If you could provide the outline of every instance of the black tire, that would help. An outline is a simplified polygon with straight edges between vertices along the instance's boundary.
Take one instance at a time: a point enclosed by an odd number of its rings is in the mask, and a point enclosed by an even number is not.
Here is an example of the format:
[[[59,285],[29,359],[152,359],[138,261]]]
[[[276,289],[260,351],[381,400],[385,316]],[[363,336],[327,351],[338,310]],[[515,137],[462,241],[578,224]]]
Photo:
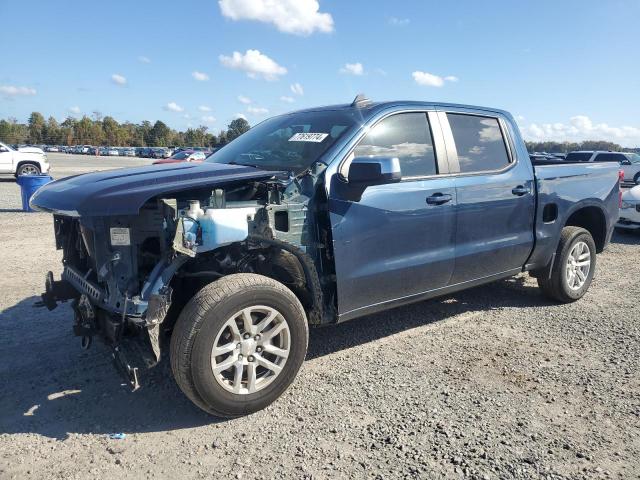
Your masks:
[[[222,278],[202,288],[187,304],[178,318],[171,338],[170,353],[172,370],[178,386],[192,402],[208,413],[220,417],[232,418],[253,413],[266,407],[277,399],[293,381],[306,355],[308,340],[308,325],[304,309],[295,295],[282,284],[270,278],[254,274],[234,274]],[[289,328],[290,338],[289,354],[279,374],[263,389],[253,393],[237,394],[224,389],[214,375],[212,365],[212,350],[217,336],[227,321],[244,308],[261,305],[275,309],[282,314]]]
[[[578,227],[569,226],[563,228],[554,263],[550,276],[545,275],[541,276],[537,279],[539,287],[546,296],[554,300],[564,303],[568,303],[573,302],[579,299],[585,294],[589,287],[593,278],[596,266],[596,248],[595,243],[590,233],[585,229]],[[590,268],[583,285],[578,289],[574,289],[569,286],[566,273],[566,269],[570,254],[574,246],[581,241],[585,243],[589,248],[590,260]]]
[[[27,173],[27,175],[38,175],[42,172],[41,171],[38,165],[34,163],[22,163],[18,168],[16,172],[16,177],[21,175],[25,175],[25,171],[27,170],[31,170],[35,169],[35,172],[31,173]]]

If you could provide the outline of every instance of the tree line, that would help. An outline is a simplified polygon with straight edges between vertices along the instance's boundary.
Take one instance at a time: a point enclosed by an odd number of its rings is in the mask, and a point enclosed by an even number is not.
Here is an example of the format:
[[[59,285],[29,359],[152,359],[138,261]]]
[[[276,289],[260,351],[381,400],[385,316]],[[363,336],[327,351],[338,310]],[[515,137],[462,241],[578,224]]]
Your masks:
[[[620,151],[629,150],[615,143],[606,141],[594,141],[572,142],[562,142],[549,141],[545,142],[525,142],[529,152],[565,153],[573,151],[581,150],[592,151],[590,150],[611,151]]]
[[[60,123],[51,115],[47,120],[38,112],[32,112],[27,123],[20,123],[14,118],[0,120],[0,141],[9,144],[58,145],[128,146],[137,147],[198,146],[203,147],[224,145],[248,130],[251,125],[243,118],[235,119],[224,129],[215,134],[208,131],[208,127],[189,128],[185,131],[176,131],[159,120],[154,123],[147,121],[139,123],[126,122],[120,123],[111,116],[103,116],[97,111],[90,117],[86,115],[79,119],[70,116]]]

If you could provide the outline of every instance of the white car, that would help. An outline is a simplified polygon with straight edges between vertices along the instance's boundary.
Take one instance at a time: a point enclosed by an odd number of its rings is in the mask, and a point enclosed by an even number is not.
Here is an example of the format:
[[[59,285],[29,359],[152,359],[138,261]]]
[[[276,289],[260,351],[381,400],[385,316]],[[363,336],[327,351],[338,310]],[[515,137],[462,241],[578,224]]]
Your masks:
[[[118,149],[114,147],[110,147],[107,151],[107,155],[112,156],[119,156],[120,154],[119,150]]]
[[[46,154],[41,149],[33,147],[23,147],[16,150],[5,144],[0,142],[0,174],[12,174],[16,176],[23,175],[32,175],[45,174],[49,172],[50,166]]]
[[[640,186],[636,186],[624,192],[622,196],[622,202],[620,210],[620,216],[616,226],[623,229],[634,230],[640,229]]]
[[[569,153],[565,159],[567,161],[602,162],[615,162],[619,163],[624,174],[624,180],[627,182],[632,182],[637,185],[640,184],[640,157],[637,153],[627,152],[595,151],[575,151]]]

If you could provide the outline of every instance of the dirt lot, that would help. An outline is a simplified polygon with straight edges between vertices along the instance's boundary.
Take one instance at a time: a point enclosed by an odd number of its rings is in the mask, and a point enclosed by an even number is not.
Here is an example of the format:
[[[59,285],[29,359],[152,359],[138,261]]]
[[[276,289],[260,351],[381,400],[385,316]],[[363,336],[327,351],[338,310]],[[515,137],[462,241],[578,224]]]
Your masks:
[[[86,353],[71,332],[71,310],[65,305],[50,313],[33,307],[47,270],[60,271],[60,256],[54,249],[51,216],[20,213],[18,188],[11,180],[0,182],[0,459],[0,478],[289,478],[640,478],[640,235],[616,234],[607,252],[599,256],[596,278],[587,297],[572,305],[556,305],[542,298],[533,281],[526,276],[311,332],[308,358],[294,384],[274,406],[249,417],[223,422],[207,416],[186,400],[175,386],[167,363],[143,375],[144,388],[132,394],[120,382],[102,345],[95,345]],[[51,154],[54,176],[64,176],[97,168],[146,163],[142,160],[94,159]],[[109,433],[126,433],[124,440],[109,439]]]

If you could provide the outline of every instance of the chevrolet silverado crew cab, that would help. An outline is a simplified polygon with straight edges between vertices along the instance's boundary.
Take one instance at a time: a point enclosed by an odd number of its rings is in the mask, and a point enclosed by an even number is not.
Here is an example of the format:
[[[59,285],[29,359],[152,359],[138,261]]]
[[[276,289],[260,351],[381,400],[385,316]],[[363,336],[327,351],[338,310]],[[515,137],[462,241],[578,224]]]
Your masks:
[[[11,174],[16,176],[25,175],[34,175],[45,174],[49,172],[50,166],[46,155],[41,149],[33,147],[24,147],[16,150],[9,146],[0,142],[0,175]]]
[[[59,301],[71,300],[75,317],[74,330],[86,348],[97,335],[106,342],[116,363],[136,389],[140,368],[155,365],[168,351],[175,380],[184,393],[200,408],[217,416],[232,417],[255,412],[277,399],[294,379],[306,355],[309,327],[335,323],[462,290],[525,272],[536,277],[542,292],[558,302],[572,302],[584,296],[595,274],[596,256],[609,242],[619,208],[619,171],[613,163],[549,163],[533,165],[512,116],[504,111],[478,107],[408,101],[375,103],[359,97],[350,104],[298,111],[265,120],[200,163],[186,162],[86,174],[49,183],[32,196],[32,208],[53,213],[56,247],[64,252],[61,281],[48,272],[41,304],[53,309]]]

